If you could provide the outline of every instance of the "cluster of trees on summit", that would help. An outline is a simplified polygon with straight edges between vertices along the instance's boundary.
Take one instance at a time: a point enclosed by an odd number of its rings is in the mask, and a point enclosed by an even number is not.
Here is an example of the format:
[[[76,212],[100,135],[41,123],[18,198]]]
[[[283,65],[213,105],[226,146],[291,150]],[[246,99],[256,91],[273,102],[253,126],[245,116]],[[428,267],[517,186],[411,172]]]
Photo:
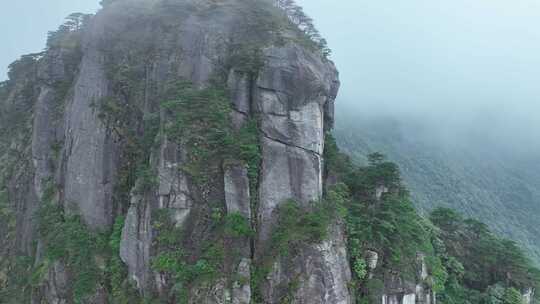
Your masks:
[[[274,0],[277,6],[284,11],[292,22],[302,31],[313,41],[319,46],[325,56],[329,56],[331,53],[330,47],[329,49],[326,39],[322,37],[320,33],[314,25],[313,19],[304,13],[303,9],[292,0]]]

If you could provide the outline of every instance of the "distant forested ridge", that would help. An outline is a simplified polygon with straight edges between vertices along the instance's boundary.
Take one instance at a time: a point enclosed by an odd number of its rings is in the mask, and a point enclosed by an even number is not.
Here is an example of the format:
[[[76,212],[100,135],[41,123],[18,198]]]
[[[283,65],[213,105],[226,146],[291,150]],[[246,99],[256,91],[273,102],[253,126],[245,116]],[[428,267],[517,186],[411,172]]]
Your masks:
[[[372,116],[349,110],[345,106],[336,110],[337,115],[335,134],[341,149],[351,156],[355,162],[366,163],[366,155],[375,151],[381,151],[400,166],[405,184],[410,190],[415,204],[422,211],[427,213],[437,207],[452,208],[467,216],[483,221],[497,234],[514,240],[526,249],[528,254],[536,264],[540,264],[540,194],[540,155],[530,154],[526,147],[510,146],[505,149],[499,148],[496,137],[494,143],[487,144],[481,134],[475,137],[470,135],[478,131],[473,128],[460,131],[466,134],[460,134],[455,130],[438,131],[439,125],[430,126],[426,121],[397,119],[389,116]]]

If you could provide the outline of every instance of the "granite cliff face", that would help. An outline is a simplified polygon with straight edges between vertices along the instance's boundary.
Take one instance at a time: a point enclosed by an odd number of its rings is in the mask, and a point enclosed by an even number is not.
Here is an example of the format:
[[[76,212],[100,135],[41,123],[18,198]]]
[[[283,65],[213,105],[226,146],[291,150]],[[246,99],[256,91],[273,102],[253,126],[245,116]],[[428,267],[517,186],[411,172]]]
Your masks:
[[[65,29],[44,53],[25,57],[11,71],[24,71],[24,75],[14,75],[2,88],[2,128],[8,128],[7,116],[21,114],[20,128],[3,133],[2,152],[7,204],[14,225],[1,226],[2,235],[8,236],[2,253],[8,266],[8,256],[26,256],[30,265],[43,265],[43,272],[22,301],[57,303],[72,303],[77,292],[70,282],[79,276],[64,257],[51,262],[44,252],[49,245],[34,217],[46,200],[59,207],[64,218],[76,217],[92,233],[110,232],[117,217],[125,217],[117,253],[127,268],[127,280],[141,297],[156,297],[164,301],[180,301],[175,292],[178,287],[174,278],[152,267],[152,261],[160,254],[157,215],[164,209],[173,225],[185,233],[183,243],[190,249],[189,260],[201,254],[203,242],[214,240],[208,219],[212,212],[242,215],[255,233],[226,241],[235,251],[223,253],[228,262],[214,280],[189,287],[183,297],[187,303],[253,303],[253,269],[271,245],[271,235],[279,205],[292,198],[305,208],[322,197],[325,183],[323,155],[325,132],[331,129],[333,121],[333,105],[339,86],[338,74],[333,64],[319,52],[298,42],[297,32],[285,29],[279,43],[273,41],[268,29],[247,29],[251,7],[239,1],[113,1],[96,15],[75,17],[83,26]],[[201,89],[211,87],[218,77],[230,93],[232,128],[237,130],[256,120],[260,161],[254,169],[241,160],[210,160],[217,169],[210,177],[206,187],[200,187],[183,169],[189,161],[188,147],[180,141],[169,139],[164,129],[168,116],[161,103],[171,97],[169,84],[181,80]],[[348,285],[351,277],[342,225],[337,222],[332,225],[331,238],[322,243],[304,246],[290,264],[278,258],[257,288],[264,303],[280,303],[286,296],[298,303],[352,303]],[[112,297],[105,281],[99,279],[92,293],[81,298],[84,303],[108,303]],[[150,143],[134,165],[132,138],[150,136]],[[266,41],[253,52],[234,54],[233,44],[258,43],[252,36],[261,36]],[[143,177],[132,174],[142,162],[153,175],[153,183],[146,184]],[[255,52],[260,66],[253,70],[242,65]],[[104,254],[92,256],[99,268],[106,267]],[[2,279],[7,282],[8,272],[3,270]],[[295,281],[295,289],[286,287]]]

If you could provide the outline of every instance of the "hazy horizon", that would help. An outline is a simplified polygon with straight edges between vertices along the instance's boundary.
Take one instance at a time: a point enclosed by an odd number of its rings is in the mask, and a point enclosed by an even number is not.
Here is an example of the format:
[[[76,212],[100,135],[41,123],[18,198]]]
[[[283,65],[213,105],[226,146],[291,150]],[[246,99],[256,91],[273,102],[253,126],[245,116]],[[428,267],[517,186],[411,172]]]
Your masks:
[[[536,118],[540,109],[540,2],[529,0],[512,1],[506,0],[481,0],[473,2],[465,0],[446,1],[396,0],[390,5],[384,1],[342,0],[338,2],[326,0],[298,0],[315,22],[333,50],[332,58],[340,70],[342,85],[337,105],[338,110],[346,108],[363,115],[386,115],[411,120],[422,120],[425,124],[445,128],[464,128],[458,133],[464,133],[471,128],[508,140],[540,146],[540,120]],[[5,42],[0,51],[0,79],[5,79],[8,64],[25,54],[44,49],[47,32],[56,29],[69,13],[78,11],[90,13],[99,8],[99,0],[57,0],[52,2],[22,0],[5,4],[0,14],[0,32]]]
[[[398,0],[392,2],[355,0],[335,2],[324,0],[297,0],[312,17],[333,50],[333,58],[341,74],[342,87],[336,107],[348,115],[371,116],[384,116],[421,124],[434,130],[434,135],[445,134],[456,140],[461,136],[472,136],[481,141],[477,134],[483,134],[492,142],[504,143],[508,148],[538,152],[540,145],[540,6],[538,1],[481,0],[472,2],[467,0],[443,1]]]

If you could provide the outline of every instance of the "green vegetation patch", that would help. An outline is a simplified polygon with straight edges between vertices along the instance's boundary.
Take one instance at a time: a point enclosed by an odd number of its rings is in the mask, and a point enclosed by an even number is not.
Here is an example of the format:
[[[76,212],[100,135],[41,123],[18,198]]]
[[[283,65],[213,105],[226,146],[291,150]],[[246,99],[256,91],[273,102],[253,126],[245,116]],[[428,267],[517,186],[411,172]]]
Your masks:
[[[231,111],[230,100],[227,92],[224,88],[217,86],[201,89],[194,88],[189,82],[181,82],[177,84],[177,94],[175,99],[162,104],[163,108],[167,110],[172,118],[165,125],[165,131],[169,139],[188,148],[187,163],[181,168],[199,184],[207,183],[210,176],[215,176],[219,167],[210,165],[227,153],[229,148],[233,145],[231,133],[230,116]]]
[[[39,223],[39,231],[44,247],[44,259],[35,274],[35,280],[37,284],[44,279],[49,267],[55,262],[60,261],[66,266],[70,273],[76,274],[71,279],[70,284],[75,302],[80,303],[86,298],[94,294],[98,286],[100,280],[101,272],[96,260],[100,252],[103,252],[106,244],[103,238],[92,233],[88,229],[82,222],[80,216],[65,214],[61,206],[51,202],[47,202],[42,205],[38,213]]]
[[[313,204],[312,209],[308,211],[297,202],[293,200],[289,200],[278,207],[278,214],[279,213],[277,225],[272,235],[271,242],[272,251],[274,250],[282,256],[288,255],[290,250],[296,250],[306,244],[317,244],[324,240],[328,235],[328,228],[333,218],[329,208],[324,203]]]
[[[386,271],[398,272],[404,280],[417,282],[418,265],[417,254],[422,252],[430,277],[423,283],[436,292],[439,302],[447,304],[495,303],[499,304],[522,303],[521,291],[531,288],[539,289],[540,273],[517,245],[513,242],[496,237],[484,223],[471,219],[466,219],[451,209],[436,209],[428,220],[418,214],[411,203],[407,189],[402,185],[399,169],[396,165],[385,160],[384,154],[376,153],[368,155],[368,165],[361,167],[354,166],[348,157],[340,153],[335,141],[331,135],[327,135],[325,153],[327,174],[336,176],[345,183],[349,192],[344,203],[346,217],[349,255],[354,281],[354,289],[357,303],[372,303],[380,298],[384,285],[377,275]],[[379,252],[379,261],[374,277],[368,279],[364,253],[367,249]]]
[[[121,235],[124,224],[124,218],[120,216],[116,220],[110,233],[97,233],[90,231],[79,215],[69,214],[65,212],[63,207],[55,202],[54,198],[55,194],[54,186],[49,182],[43,197],[43,201],[36,215],[38,220],[38,230],[43,247],[43,255],[36,266],[32,265],[30,268],[32,272],[30,286],[37,287],[42,285],[54,263],[62,263],[70,277],[67,288],[71,293],[75,303],[83,303],[95,294],[99,287],[105,288],[108,292],[111,300],[115,303],[131,303],[126,300],[131,299],[138,299],[139,295],[127,279],[127,269],[119,256]]]
[[[518,293],[521,302],[521,290],[540,287],[540,272],[527,257],[522,249],[517,246],[514,242],[495,236],[484,223],[471,219],[466,219],[452,209],[440,208],[433,211],[431,215],[431,220],[440,230],[439,236],[444,243],[445,250],[443,259],[450,275],[446,290],[439,295],[442,300],[451,303],[457,303],[462,300],[466,303],[473,303],[470,295],[474,294],[473,298],[480,303],[496,297],[502,302],[485,302],[489,303],[522,303],[516,301]]]
[[[238,131],[233,130],[230,117],[232,110],[228,91],[221,85],[213,84],[206,88],[195,88],[190,82],[180,81],[175,84],[175,98],[162,104],[170,117],[165,124],[165,133],[169,139],[187,148],[187,161],[181,169],[186,173],[198,184],[208,186],[211,177],[216,175],[221,169],[222,162],[227,159],[238,159],[244,161],[248,166],[248,171],[251,182],[257,180],[258,170],[261,157],[259,143],[259,135],[257,123],[252,119]]]
[[[173,290],[179,303],[186,303],[190,290],[196,286],[206,286],[218,279],[226,277],[233,278],[233,274],[227,274],[225,262],[226,257],[233,254],[227,244],[230,244],[230,240],[240,240],[254,235],[249,220],[237,212],[223,216],[219,210],[215,210],[212,214],[212,239],[203,241],[195,246],[200,250],[195,250],[186,246],[183,229],[175,225],[169,210],[165,209],[160,209],[153,212],[153,228],[156,233],[155,246],[158,253],[152,260],[152,269],[170,277],[174,283]]]
[[[307,207],[294,200],[289,200],[281,204],[277,210],[277,222],[272,232],[269,245],[261,259],[252,269],[251,279],[251,286],[253,293],[253,299],[254,303],[264,303],[264,298],[261,292],[262,285],[271,271],[275,262],[279,259],[283,262],[287,263],[294,260],[294,259],[306,245],[315,244],[319,244],[329,237],[329,227],[344,215],[343,204],[346,199],[347,192],[344,185],[340,184],[330,189],[322,200],[318,202],[312,202]],[[285,286],[287,292],[280,303],[292,303],[294,291],[298,286],[299,282],[295,278]]]
[[[431,277],[426,283],[436,292],[443,290],[448,276],[447,271],[436,251],[438,242],[436,228],[426,219],[419,216],[410,200],[408,192],[402,184],[399,169],[394,163],[388,162],[382,154],[374,153],[368,156],[368,166],[356,167],[348,157],[340,152],[334,139],[331,134],[327,134],[325,145],[326,174],[336,177],[343,182],[341,196],[346,227],[349,258],[354,280],[353,284],[357,303],[369,303],[380,296],[380,288],[373,288],[381,285],[379,276],[367,278],[368,271],[365,256],[367,250],[376,251],[379,257],[376,273],[380,275],[386,271],[396,272],[405,280],[416,282],[418,270],[418,254],[423,254],[424,260],[428,267]]]

